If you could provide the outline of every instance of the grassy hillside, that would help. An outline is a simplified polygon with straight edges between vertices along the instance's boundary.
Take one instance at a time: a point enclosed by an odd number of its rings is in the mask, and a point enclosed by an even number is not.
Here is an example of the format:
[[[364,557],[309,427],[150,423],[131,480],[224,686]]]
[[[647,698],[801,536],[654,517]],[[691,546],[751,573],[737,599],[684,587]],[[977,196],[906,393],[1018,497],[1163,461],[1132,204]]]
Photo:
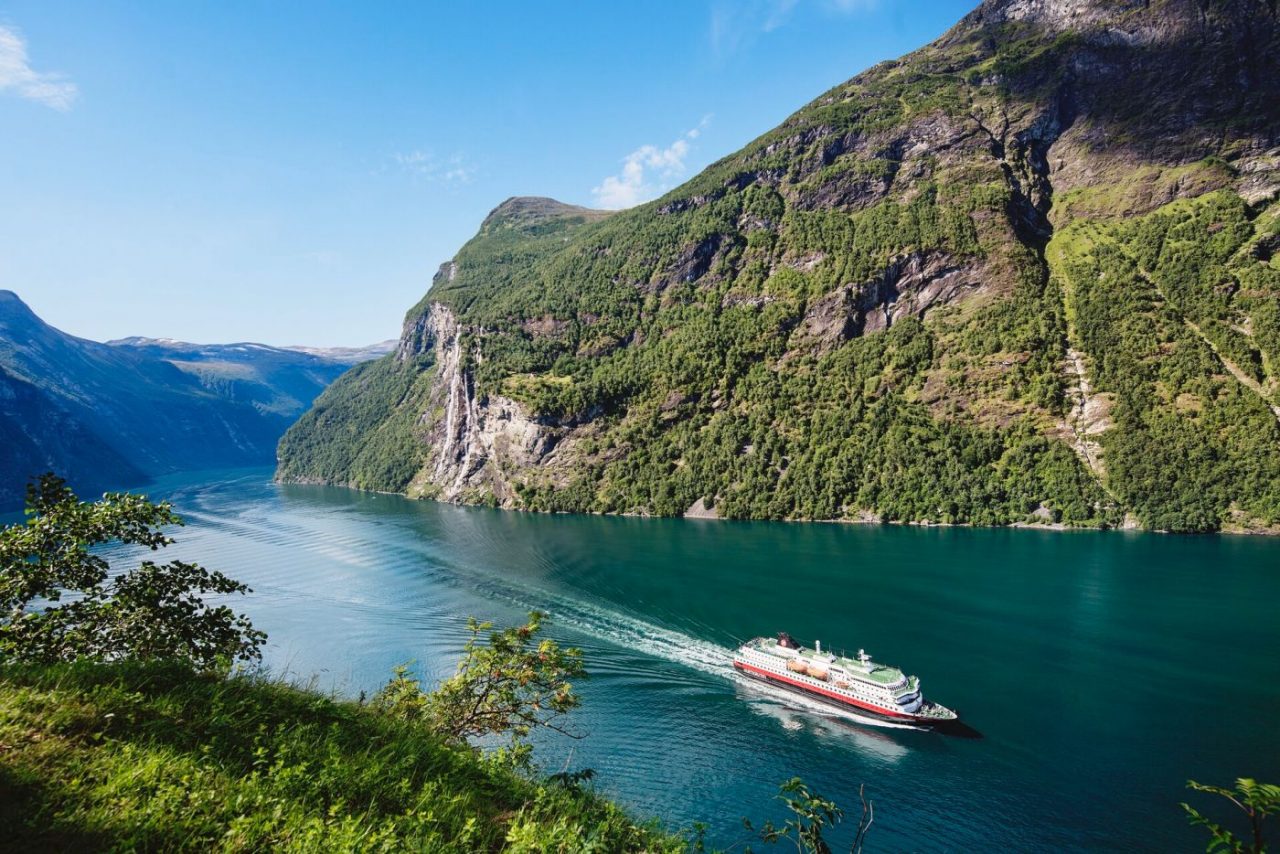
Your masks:
[[[522,778],[466,749],[444,746],[416,726],[396,721],[363,706],[257,678],[196,675],[180,666],[130,664],[0,668],[0,850],[207,850],[629,851],[684,851],[683,841],[636,823],[615,806],[585,791]]]
[[[938,42],[865,72],[807,105],[778,127],[657,201],[598,220],[535,207],[512,229],[497,210],[408,316],[399,355],[339,382],[282,441],[280,475],[529,509],[676,515],[704,507],[724,517],[1141,526],[1171,530],[1268,529],[1280,525],[1280,434],[1268,407],[1277,404],[1275,198],[1280,189],[1280,27],[1274,5],[1250,0],[1026,4],[989,0]],[[414,393],[365,393],[360,385]]]

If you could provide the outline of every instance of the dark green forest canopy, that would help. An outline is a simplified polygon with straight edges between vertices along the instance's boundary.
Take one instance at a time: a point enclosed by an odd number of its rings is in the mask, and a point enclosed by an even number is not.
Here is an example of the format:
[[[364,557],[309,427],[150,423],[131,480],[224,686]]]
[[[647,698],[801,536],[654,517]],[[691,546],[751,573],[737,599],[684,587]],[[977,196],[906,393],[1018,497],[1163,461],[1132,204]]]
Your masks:
[[[407,317],[403,353],[349,374],[319,400],[281,444],[281,476],[542,510],[680,514],[699,502],[727,518],[860,519],[989,524],[1137,525],[1172,530],[1258,529],[1280,525],[1280,295],[1274,147],[1280,137],[1276,15],[1265,3],[1172,1],[1154,8],[1095,2],[1100,18],[1069,31],[1050,19],[1016,19],[989,2],[936,43],[838,86],[756,141],[655,202],[609,216],[544,200],[510,200],[495,211]],[[458,395],[479,411],[509,400],[556,442],[530,456],[467,443],[458,426]],[[444,341],[435,312],[447,312],[455,337]]]

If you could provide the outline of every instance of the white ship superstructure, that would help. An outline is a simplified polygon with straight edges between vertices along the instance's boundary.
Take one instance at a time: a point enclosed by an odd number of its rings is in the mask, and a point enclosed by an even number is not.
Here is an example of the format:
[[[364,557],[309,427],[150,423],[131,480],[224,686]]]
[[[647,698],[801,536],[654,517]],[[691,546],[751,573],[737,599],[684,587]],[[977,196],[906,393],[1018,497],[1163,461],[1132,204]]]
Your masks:
[[[820,641],[812,649],[804,648],[784,632],[776,638],[756,638],[742,645],[735,654],[733,666],[744,673],[840,705],[861,710],[894,720],[930,724],[954,720],[958,717],[953,711],[924,699],[918,677],[905,675],[900,669],[875,662],[862,650],[853,658],[822,652]]]

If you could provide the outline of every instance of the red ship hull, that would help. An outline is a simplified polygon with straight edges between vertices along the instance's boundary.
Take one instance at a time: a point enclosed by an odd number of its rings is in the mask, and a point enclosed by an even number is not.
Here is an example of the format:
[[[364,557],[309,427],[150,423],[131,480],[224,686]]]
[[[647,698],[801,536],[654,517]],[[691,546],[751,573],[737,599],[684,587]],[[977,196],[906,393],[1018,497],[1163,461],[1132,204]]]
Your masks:
[[[837,706],[869,713],[888,720],[927,724],[937,723],[934,719],[921,718],[914,715],[891,711],[874,705],[860,702],[854,699],[771,672],[747,663],[735,660],[734,667],[748,675],[833,704]]]

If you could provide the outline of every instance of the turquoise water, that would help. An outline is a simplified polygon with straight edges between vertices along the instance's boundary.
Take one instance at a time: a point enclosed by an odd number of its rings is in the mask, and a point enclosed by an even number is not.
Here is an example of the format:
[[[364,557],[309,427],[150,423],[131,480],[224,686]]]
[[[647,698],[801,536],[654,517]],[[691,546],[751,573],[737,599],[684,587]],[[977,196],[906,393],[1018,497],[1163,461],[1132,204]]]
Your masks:
[[[586,738],[544,740],[538,756],[547,769],[594,767],[599,788],[641,816],[662,815],[676,828],[707,821],[709,842],[726,846],[742,838],[740,816],[776,816],[777,783],[795,775],[852,810],[863,782],[877,810],[867,850],[1202,850],[1201,832],[1187,826],[1180,809],[1186,778],[1225,783],[1243,775],[1280,782],[1280,539],[757,523],[533,515],[449,506],[331,488],[271,484],[266,470],[169,479],[152,491],[171,497],[189,522],[172,551],[248,582],[257,591],[241,604],[270,636],[267,660],[272,669],[348,693],[378,688],[395,664],[413,659],[428,677],[449,673],[461,648],[467,614],[509,623],[533,607],[550,612],[553,636],[583,648],[590,673],[576,721]],[[861,648],[920,677],[927,696],[958,710],[982,738],[959,738],[850,720],[739,679],[728,664],[736,639],[781,630],[834,647]]]

